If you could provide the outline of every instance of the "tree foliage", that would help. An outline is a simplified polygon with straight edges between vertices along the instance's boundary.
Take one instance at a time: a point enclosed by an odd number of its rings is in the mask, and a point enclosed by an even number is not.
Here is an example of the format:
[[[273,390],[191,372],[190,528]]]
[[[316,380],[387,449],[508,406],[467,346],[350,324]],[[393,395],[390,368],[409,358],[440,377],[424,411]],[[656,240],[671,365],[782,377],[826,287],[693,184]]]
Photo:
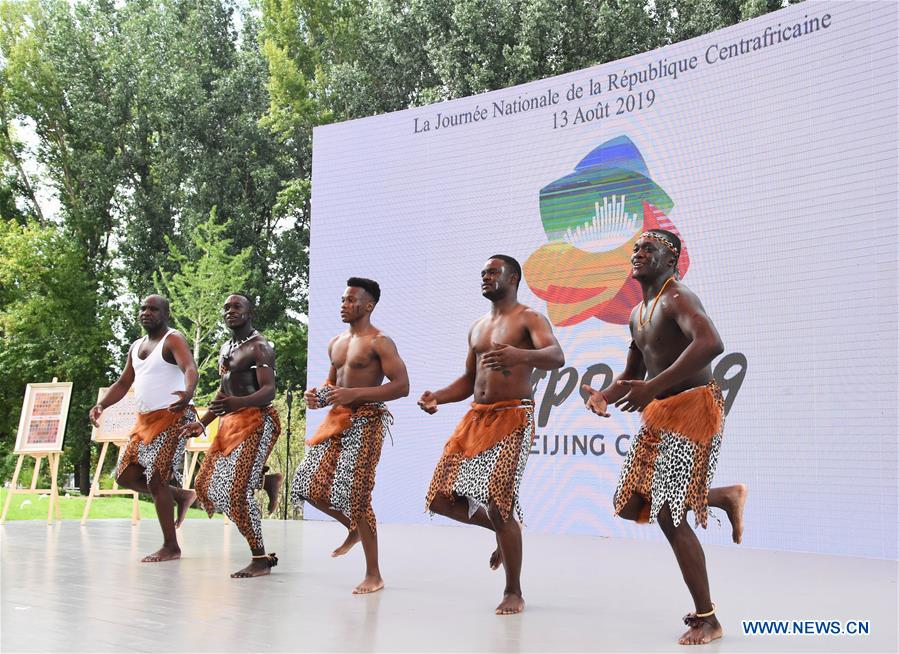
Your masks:
[[[96,401],[97,381],[104,379],[113,357],[108,347],[114,312],[110,307],[96,306],[95,280],[84,267],[81,249],[56,225],[40,226],[34,220],[22,225],[12,220],[2,220],[0,224],[0,368],[5,382],[0,389],[0,406],[12,409],[0,411],[0,429],[6,438],[13,440],[26,383],[49,382],[54,377],[74,383],[72,406],[89,407]],[[89,430],[86,422],[76,414],[70,416],[66,440],[66,450],[70,461],[78,462],[88,450]],[[2,472],[8,474],[10,462],[7,458]]]
[[[246,248],[234,255],[230,254],[231,240],[225,235],[230,223],[216,224],[216,208],[212,209],[206,222],[198,225],[190,234],[192,257],[188,257],[166,236],[170,259],[177,271],[171,274],[160,268],[155,277],[157,291],[168,298],[173,308],[171,315],[173,325],[185,335],[191,345],[201,378],[201,386],[197,391],[197,400],[202,403],[209,400],[215,391],[217,376],[216,364],[217,346],[225,331],[221,320],[223,299],[233,292],[242,292],[250,276],[248,264],[252,248]]]

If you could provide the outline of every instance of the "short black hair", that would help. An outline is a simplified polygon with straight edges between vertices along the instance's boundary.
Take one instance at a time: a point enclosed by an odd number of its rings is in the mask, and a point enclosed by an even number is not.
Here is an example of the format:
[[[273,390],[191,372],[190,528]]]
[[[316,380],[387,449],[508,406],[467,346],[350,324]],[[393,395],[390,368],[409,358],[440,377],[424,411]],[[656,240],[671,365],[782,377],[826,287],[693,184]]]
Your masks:
[[[251,311],[255,310],[255,303],[250,295],[246,293],[239,292],[229,293],[228,297],[233,296],[238,296],[243,298],[247,303],[248,307]]]
[[[516,289],[519,285],[522,278],[522,269],[520,263],[514,258],[508,255],[500,254],[494,254],[488,258],[491,259],[499,259],[510,265],[513,273],[517,275]]]
[[[227,294],[226,301],[227,303],[227,297],[237,296],[241,298],[246,302],[248,313],[250,323],[254,323],[257,318],[256,305],[252,295],[242,292],[235,292]]]
[[[372,298],[376,305],[379,301],[381,293],[379,283],[370,279],[358,277],[350,277],[346,283],[348,287],[356,287],[361,288],[367,292]]]

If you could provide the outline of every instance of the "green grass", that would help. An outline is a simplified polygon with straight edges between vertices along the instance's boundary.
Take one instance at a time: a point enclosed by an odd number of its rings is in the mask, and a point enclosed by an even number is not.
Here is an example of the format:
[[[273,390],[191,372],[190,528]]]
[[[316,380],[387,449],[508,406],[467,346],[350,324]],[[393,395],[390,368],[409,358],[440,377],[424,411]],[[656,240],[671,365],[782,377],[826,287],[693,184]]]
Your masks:
[[[10,521],[15,520],[46,520],[50,496],[35,494],[16,494],[12,499],[6,519]],[[107,497],[97,497],[92,501],[89,519],[130,518],[132,513],[132,499],[128,496],[111,496]],[[79,495],[65,497],[65,492],[60,492],[60,507],[63,520],[81,520],[87,498]],[[138,501],[141,519],[156,519],[156,512],[153,503],[148,501]],[[206,512],[198,509],[189,509],[187,518],[207,518]],[[8,489],[0,489],[0,510],[5,505]]]

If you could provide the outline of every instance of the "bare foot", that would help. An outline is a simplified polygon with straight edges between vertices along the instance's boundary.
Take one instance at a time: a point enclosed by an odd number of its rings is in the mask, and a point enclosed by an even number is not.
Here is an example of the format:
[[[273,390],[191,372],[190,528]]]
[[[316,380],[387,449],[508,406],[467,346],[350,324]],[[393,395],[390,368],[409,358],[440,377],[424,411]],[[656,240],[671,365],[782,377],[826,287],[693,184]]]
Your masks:
[[[264,476],[263,488],[268,495],[269,501],[267,508],[268,513],[273,513],[277,507],[279,498],[279,494],[283,479],[283,475],[280,473],[275,473]]]
[[[685,623],[690,627],[681,637],[678,642],[681,645],[699,645],[706,644],[714,640],[721,638],[723,634],[723,630],[720,624],[714,615],[706,618],[697,618],[694,614],[690,614],[684,618]]]
[[[512,593],[506,593],[501,602],[496,608],[495,613],[498,615],[511,615],[521,613],[524,609],[524,601],[522,596]]]
[[[177,500],[177,515],[174,527],[179,528],[182,524],[187,514],[189,507],[192,506],[195,501],[197,496],[195,491],[191,490],[183,490],[180,496]]]
[[[489,561],[489,565],[492,570],[497,570],[503,563],[502,553],[500,548],[498,546],[491,555]]]
[[[725,493],[726,503],[725,509],[732,527],[732,539],[734,543],[740,544],[742,539],[743,527],[743,511],[748,493],[748,487],[742,484],[738,484],[724,489]]]
[[[367,575],[360,584],[356,586],[352,592],[354,594],[370,594],[379,591],[384,588],[384,582],[380,575],[372,576]]]
[[[148,555],[141,559],[141,562],[151,563],[156,562],[160,562],[179,559],[181,556],[180,548],[171,548],[163,546],[155,553]]]
[[[273,553],[266,558],[253,558],[248,566],[236,572],[231,574],[231,578],[248,578],[262,576],[270,574],[271,568],[277,565],[277,558]]]
[[[331,557],[337,557],[346,554],[356,543],[360,542],[360,536],[357,528],[349,531],[345,541],[331,553]]]

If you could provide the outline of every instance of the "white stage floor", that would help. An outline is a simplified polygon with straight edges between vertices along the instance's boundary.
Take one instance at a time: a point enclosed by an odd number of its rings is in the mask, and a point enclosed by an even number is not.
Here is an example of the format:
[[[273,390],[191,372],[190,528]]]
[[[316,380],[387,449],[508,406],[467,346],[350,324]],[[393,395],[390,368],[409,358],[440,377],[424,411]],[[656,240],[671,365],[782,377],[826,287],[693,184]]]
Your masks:
[[[50,527],[40,522],[11,522],[0,528],[2,540],[2,578],[0,582],[0,648],[3,652],[32,651],[150,652],[431,651],[457,652],[684,651],[675,641],[684,628],[679,619],[692,607],[670,550],[660,543],[526,533],[523,584],[527,608],[521,616],[501,617],[492,614],[503,587],[502,571],[491,572],[486,565],[494,542],[489,532],[468,527],[379,525],[385,591],[368,596],[352,596],[350,590],[363,577],[362,547],[334,560],[328,555],[346,533],[337,523],[266,521],[264,528],[268,550],[277,552],[281,561],[268,578],[232,581],[227,575],[247,563],[248,551],[236,529],[217,520],[189,520],[180,532],[184,559],[160,564],[138,564],[139,557],[158,548],[161,534],[155,521],[145,520],[134,528],[128,521],[97,520],[84,527],[73,521]],[[708,546],[706,550],[714,596],[726,636],[699,652],[895,652],[897,647],[897,562]],[[869,636],[743,636],[740,623],[752,619],[870,621]]]

